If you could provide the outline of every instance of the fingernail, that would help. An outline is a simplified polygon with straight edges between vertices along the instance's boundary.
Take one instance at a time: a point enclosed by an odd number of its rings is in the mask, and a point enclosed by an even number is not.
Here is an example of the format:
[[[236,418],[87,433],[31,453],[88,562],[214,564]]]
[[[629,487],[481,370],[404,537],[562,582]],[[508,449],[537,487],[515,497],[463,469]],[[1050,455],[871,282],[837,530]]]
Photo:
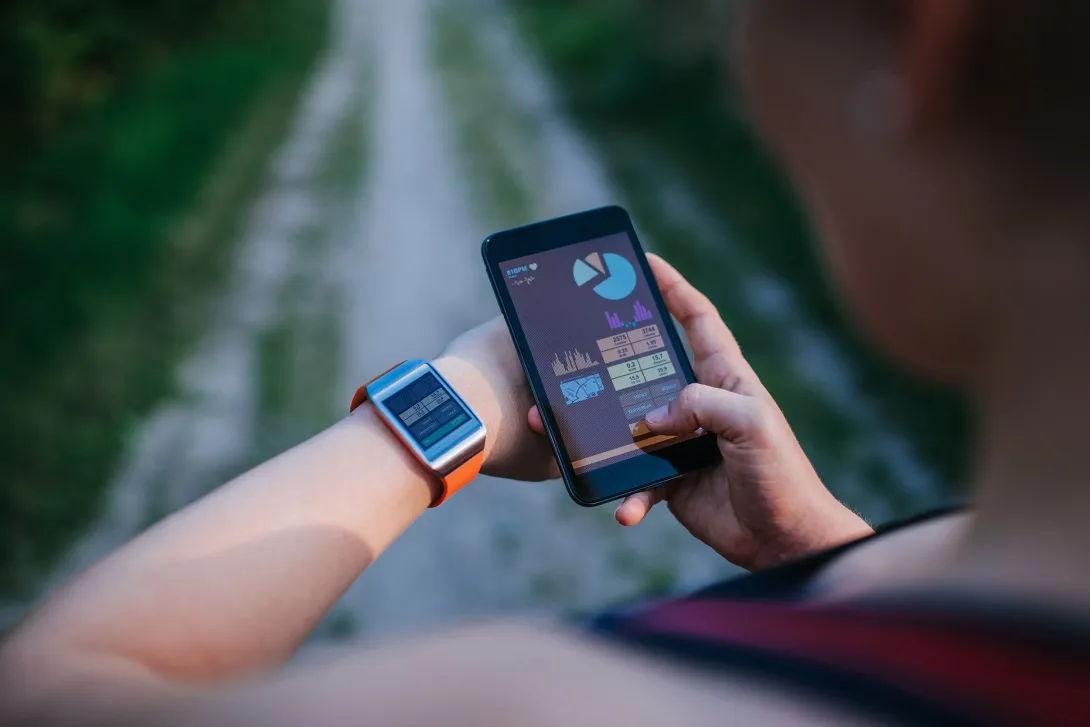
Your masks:
[[[668,412],[668,406],[662,406],[651,411],[646,414],[645,419],[649,424],[653,425],[660,424],[666,420]]]
[[[621,505],[616,508],[614,516],[616,521],[617,520],[619,524],[620,522],[620,518],[621,510],[623,509],[624,505],[624,504]]]

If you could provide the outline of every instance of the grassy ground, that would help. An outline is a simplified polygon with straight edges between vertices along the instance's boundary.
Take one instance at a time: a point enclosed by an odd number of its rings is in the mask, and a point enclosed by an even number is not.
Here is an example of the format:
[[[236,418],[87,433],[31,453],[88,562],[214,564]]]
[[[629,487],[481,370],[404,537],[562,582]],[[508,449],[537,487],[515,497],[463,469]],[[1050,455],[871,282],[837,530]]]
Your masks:
[[[907,434],[917,456],[947,482],[958,483],[965,466],[966,425],[963,409],[954,397],[904,377],[875,355],[844,320],[821,270],[809,230],[794,197],[733,105],[718,61],[707,55],[667,50],[668,40],[636,3],[511,0],[525,38],[533,44],[553,74],[567,108],[594,139],[619,190],[624,194],[638,223],[664,254],[714,300],[815,458],[833,465],[852,457],[858,435],[818,391],[785,361],[784,335],[755,310],[748,282],[766,273],[788,284],[793,309],[849,358],[855,381],[869,405]],[[898,475],[875,467],[867,473],[874,490],[896,492],[884,486]],[[694,209],[704,225],[679,224],[679,206]],[[894,513],[920,506],[918,502],[893,503]]]
[[[341,289],[329,282],[332,249],[339,237],[352,232],[334,227],[331,221],[343,219],[356,202],[364,181],[368,154],[369,118],[364,97],[370,81],[364,81],[365,90],[357,90],[351,112],[331,131],[327,157],[320,162],[321,176],[317,181],[316,195],[323,207],[318,219],[302,233],[295,259],[280,297],[275,322],[262,334],[258,349],[258,411],[255,416],[258,432],[249,460],[239,463],[247,469],[313,436],[345,414],[342,381],[344,306]]]
[[[442,82],[455,125],[455,135],[461,156],[467,163],[473,197],[490,226],[499,229],[526,223],[534,214],[533,190],[526,183],[526,166],[535,164],[535,146],[526,142],[534,136],[529,120],[521,115],[509,98],[503,75],[495,72],[491,59],[479,40],[472,14],[465,5],[454,2],[438,5],[432,28],[431,59]]]
[[[14,593],[25,586],[94,515],[129,430],[143,413],[173,387],[173,364],[204,318],[206,297],[226,264],[248,201],[291,115],[294,97],[325,37],[326,4],[294,0],[276,0],[261,15],[261,25],[216,34],[149,61],[59,130],[0,188],[0,229],[5,239],[0,266],[0,304],[6,319],[0,345],[0,480],[0,592]]]

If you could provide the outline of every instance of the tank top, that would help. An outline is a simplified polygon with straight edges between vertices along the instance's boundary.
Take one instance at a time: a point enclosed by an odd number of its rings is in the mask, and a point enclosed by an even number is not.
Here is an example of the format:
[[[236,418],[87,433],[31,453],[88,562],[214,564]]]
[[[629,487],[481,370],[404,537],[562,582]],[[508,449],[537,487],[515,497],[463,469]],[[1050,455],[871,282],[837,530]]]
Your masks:
[[[807,604],[804,597],[814,576],[829,562],[872,539],[868,538],[791,564],[729,581],[687,596],[608,613],[593,620],[589,627],[599,635],[657,656],[684,661],[704,669],[747,675],[889,724],[934,725],[1090,725],[1090,631],[1085,623],[1055,613],[950,594],[917,594],[901,599],[869,599],[826,605]],[[952,512],[946,509],[883,530],[871,538]]]

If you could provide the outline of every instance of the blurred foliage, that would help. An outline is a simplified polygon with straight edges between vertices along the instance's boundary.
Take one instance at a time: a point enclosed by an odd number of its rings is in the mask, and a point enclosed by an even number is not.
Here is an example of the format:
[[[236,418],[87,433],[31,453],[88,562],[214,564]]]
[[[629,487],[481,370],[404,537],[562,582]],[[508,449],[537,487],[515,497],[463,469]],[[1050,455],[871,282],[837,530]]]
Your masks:
[[[0,82],[6,105],[0,124],[0,306],[4,313],[0,354],[0,593],[24,584],[94,512],[125,437],[125,427],[172,385],[173,358],[179,349],[184,305],[223,267],[223,241],[179,240],[178,221],[191,207],[232,135],[254,112],[255,103],[280,88],[277,115],[287,116],[290,96],[325,39],[326,3],[307,0],[8,0],[0,9]]]
[[[160,0],[146,3],[127,0],[10,0],[0,8],[0,88],[4,88],[5,112],[0,121],[0,156],[6,169],[78,116],[81,111],[108,96],[118,85],[133,75],[131,70],[170,56],[179,49],[209,36],[210,29],[220,32],[253,28],[265,4],[257,0],[236,0],[227,3],[214,0]]]
[[[907,431],[921,456],[949,483],[959,484],[965,472],[968,434],[967,417],[960,398],[907,378],[876,356],[845,321],[826,280],[807,222],[791,189],[758,142],[740,109],[729,69],[730,3],[716,0],[508,0],[524,30],[552,70],[571,112],[612,152],[614,173],[622,176],[635,165],[624,150],[632,147],[655,148],[690,180],[703,208],[714,212],[761,264],[791,285],[801,309],[857,360],[863,389],[878,403],[883,414]],[[736,291],[717,289],[705,254],[686,262],[692,251],[678,251],[675,255],[680,267],[723,309],[744,347],[757,332],[748,331],[742,316],[731,320],[728,309],[744,305]],[[766,382],[775,395],[792,382]],[[789,413],[796,422],[808,415],[798,407]],[[729,268],[731,261],[724,259],[720,268]]]

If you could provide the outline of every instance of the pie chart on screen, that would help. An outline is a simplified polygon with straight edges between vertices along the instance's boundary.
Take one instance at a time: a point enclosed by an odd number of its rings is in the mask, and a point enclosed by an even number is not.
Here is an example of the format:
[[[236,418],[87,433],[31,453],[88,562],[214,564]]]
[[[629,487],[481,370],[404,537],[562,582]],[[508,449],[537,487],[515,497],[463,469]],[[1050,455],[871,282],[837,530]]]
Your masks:
[[[631,263],[620,255],[612,253],[593,253],[583,258],[575,261],[573,271],[574,280],[578,286],[592,285],[595,293],[601,297],[610,300],[621,300],[628,297],[634,292],[637,281],[636,271]]]

